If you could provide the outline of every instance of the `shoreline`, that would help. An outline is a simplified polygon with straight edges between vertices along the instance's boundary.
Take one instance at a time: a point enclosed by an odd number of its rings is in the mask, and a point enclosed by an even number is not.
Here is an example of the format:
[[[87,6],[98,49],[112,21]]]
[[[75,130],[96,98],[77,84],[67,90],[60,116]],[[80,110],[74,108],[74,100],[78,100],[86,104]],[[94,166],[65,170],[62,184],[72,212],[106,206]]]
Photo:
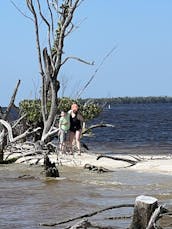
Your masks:
[[[51,161],[55,163],[57,167],[63,166],[83,168],[87,164],[98,167],[102,167],[106,169],[111,171],[122,170],[126,170],[139,172],[150,173],[163,174],[172,175],[172,156],[171,152],[165,152],[160,149],[155,153],[156,149],[146,150],[142,148],[142,154],[140,150],[136,149],[135,153],[133,149],[122,149],[120,150],[115,148],[113,153],[102,153],[95,151],[91,151],[85,152],[80,155],[75,154],[71,155],[63,154],[65,155],[59,155],[57,161],[57,154],[53,153],[48,155]],[[10,152],[6,151],[4,155],[5,157],[9,156],[9,159],[13,157],[22,156],[14,163],[19,163],[31,165],[43,165],[43,156],[37,155],[31,156],[27,156],[28,161],[23,153],[23,156],[15,153],[10,156]],[[101,157],[97,161],[97,157],[101,155],[106,155],[117,158],[122,159],[120,160],[113,160],[109,158]],[[131,164],[127,162],[122,160],[131,160],[137,162],[131,166]],[[39,159],[39,163],[35,163],[38,161]]]

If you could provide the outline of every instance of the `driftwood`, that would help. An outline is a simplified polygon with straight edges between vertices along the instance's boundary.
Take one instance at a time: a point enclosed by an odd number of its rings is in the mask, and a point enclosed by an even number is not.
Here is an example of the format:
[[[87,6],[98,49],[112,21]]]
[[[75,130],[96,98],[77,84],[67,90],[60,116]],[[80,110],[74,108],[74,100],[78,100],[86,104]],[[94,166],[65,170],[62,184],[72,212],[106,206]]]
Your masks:
[[[85,220],[82,220],[78,222],[74,225],[70,227],[69,228],[69,229],[73,229],[86,228],[91,226],[91,223],[84,219]]]
[[[161,214],[169,212],[168,211],[168,210],[164,208],[164,207],[160,205],[158,208],[156,208],[152,215],[150,219],[147,227],[145,228],[148,229],[156,228],[156,222],[160,219],[161,215]]]
[[[97,211],[95,211],[91,213],[89,213],[79,216],[66,220],[60,222],[48,223],[41,223],[40,226],[55,226],[64,224],[77,220],[85,218],[91,217],[97,214],[101,213],[105,211],[119,208],[128,207],[134,207],[134,205],[132,204],[120,204],[122,205],[117,205],[108,207]]]
[[[7,129],[8,133],[9,141],[12,143],[20,140],[26,137],[27,136],[28,136],[40,130],[41,128],[39,127],[33,130],[27,129],[29,130],[27,130],[23,133],[22,134],[17,136],[18,137],[13,137],[12,128],[10,124],[6,121],[2,119],[0,119],[0,123]]]
[[[114,172],[114,171],[107,169],[101,166],[97,166],[93,165],[87,163],[87,164],[84,165],[84,169],[87,169],[91,171],[95,171],[99,173],[110,172]]]
[[[116,157],[105,155],[100,155],[97,157],[97,161],[98,160],[102,158],[106,158],[114,160],[122,161],[126,162],[130,164],[130,166],[132,166],[136,165],[138,161],[128,159]]]
[[[158,201],[156,198],[148,196],[145,196],[141,195],[136,198],[134,210],[132,224],[131,222],[130,229],[144,229],[146,228],[152,229],[156,228],[151,223],[149,227],[147,227],[149,223],[151,217],[153,213],[158,207]]]
[[[59,172],[56,166],[55,167],[55,163],[52,163],[49,158],[47,154],[44,156],[44,165],[46,177],[59,177]]]
[[[126,207],[130,207],[134,208],[134,213],[133,217],[131,216],[122,216],[105,218],[110,220],[114,219],[117,220],[133,218],[130,226],[129,229],[162,229],[161,227],[156,224],[159,219],[164,216],[171,216],[172,212],[170,212],[162,206],[158,206],[158,201],[156,198],[149,196],[145,196],[141,195],[136,198],[135,205],[133,204],[124,204],[112,206],[96,211],[72,218],[60,222],[48,223],[41,223],[40,226],[47,226],[51,227],[69,223],[77,220],[81,220],[72,226],[69,226],[65,228],[67,229],[87,228],[108,229],[115,229],[119,228],[115,226],[114,227],[108,226],[102,226],[96,225],[91,222],[88,221],[87,218],[94,216],[105,211]]]

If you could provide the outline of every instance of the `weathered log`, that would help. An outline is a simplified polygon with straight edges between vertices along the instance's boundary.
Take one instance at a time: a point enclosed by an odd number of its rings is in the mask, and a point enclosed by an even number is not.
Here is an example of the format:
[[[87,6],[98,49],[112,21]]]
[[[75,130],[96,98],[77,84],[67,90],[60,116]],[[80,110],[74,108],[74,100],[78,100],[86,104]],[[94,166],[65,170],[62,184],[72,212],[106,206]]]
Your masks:
[[[138,161],[136,161],[128,159],[116,157],[111,156],[107,155],[100,155],[97,157],[97,161],[98,160],[102,158],[106,158],[114,160],[122,161],[126,162],[130,164],[130,166],[136,165]]]
[[[158,208],[158,202],[156,198],[150,196],[146,196],[142,195],[136,198],[134,210],[132,224],[131,222],[130,229],[146,229],[150,220],[151,217],[156,208]],[[150,227],[148,228],[150,229],[154,229],[154,226]]]

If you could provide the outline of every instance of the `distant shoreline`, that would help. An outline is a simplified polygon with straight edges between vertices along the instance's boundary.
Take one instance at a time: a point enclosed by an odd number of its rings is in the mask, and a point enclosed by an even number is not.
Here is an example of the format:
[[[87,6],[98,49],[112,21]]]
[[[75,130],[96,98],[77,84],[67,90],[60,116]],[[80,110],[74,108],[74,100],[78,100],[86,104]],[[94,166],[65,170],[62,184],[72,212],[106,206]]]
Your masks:
[[[95,102],[93,103],[104,104],[137,104],[145,104],[166,103],[172,103],[172,97],[168,96],[152,96],[140,97],[142,96],[130,97],[126,96],[124,97],[120,97],[102,98],[91,98],[81,99],[81,101],[86,102],[84,101],[92,100]]]

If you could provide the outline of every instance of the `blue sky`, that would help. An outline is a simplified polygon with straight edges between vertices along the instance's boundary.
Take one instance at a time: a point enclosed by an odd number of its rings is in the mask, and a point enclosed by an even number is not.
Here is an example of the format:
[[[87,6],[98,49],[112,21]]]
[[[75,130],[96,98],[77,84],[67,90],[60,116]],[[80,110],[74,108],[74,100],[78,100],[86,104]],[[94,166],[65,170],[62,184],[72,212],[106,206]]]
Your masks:
[[[105,97],[142,96],[172,96],[172,9],[172,0],[85,0],[79,8],[75,17],[75,22],[78,23],[82,22],[77,30],[76,30],[66,39],[64,51],[66,56],[76,56],[89,61],[95,61],[95,66],[89,66],[72,60],[67,63],[62,70],[58,80],[64,79],[66,86],[64,93],[65,96],[74,96],[88,81],[98,67],[102,60],[113,47],[117,47],[115,51],[109,56],[101,67],[91,83],[81,96],[85,98],[92,97],[100,98]],[[35,42],[34,29],[32,23],[21,15],[8,0],[0,2],[0,26],[1,30],[0,55],[1,64],[0,71],[0,106],[7,106],[18,79],[21,79],[21,83],[16,100],[16,104],[23,99],[39,98],[40,79]],[[27,12],[24,2],[20,0],[14,0],[17,5],[25,12]],[[46,34],[43,34],[42,41],[46,40]],[[61,89],[58,96],[63,94]]]

